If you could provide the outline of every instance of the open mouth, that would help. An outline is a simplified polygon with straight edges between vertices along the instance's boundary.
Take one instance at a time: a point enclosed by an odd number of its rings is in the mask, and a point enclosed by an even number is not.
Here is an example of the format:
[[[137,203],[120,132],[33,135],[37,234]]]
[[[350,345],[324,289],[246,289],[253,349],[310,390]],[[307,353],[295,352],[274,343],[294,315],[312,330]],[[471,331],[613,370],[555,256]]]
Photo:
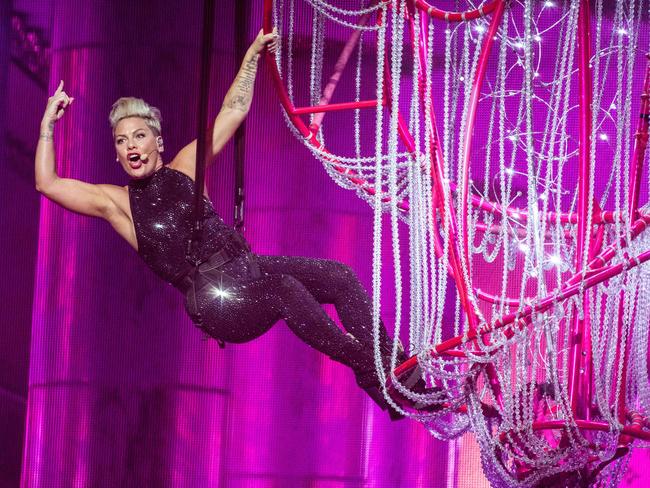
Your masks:
[[[132,169],[137,169],[141,167],[144,163],[141,158],[141,155],[138,153],[131,153],[127,154],[127,159]]]
[[[143,166],[143,162],[141,159],[141,155],[137,153],[131,153],[127,154],[127,159],[131,168],[135,170]]]

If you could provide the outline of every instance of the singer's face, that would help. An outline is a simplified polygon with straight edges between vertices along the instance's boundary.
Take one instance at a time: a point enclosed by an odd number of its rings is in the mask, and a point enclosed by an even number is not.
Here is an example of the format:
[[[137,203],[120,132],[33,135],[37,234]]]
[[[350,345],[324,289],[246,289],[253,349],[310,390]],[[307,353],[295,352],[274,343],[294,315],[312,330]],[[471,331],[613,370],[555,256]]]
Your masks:
[[[132,178],[139,179],[148,177],[162,165],[155,135],[142,118],[138,117],[128,117],[120,121],[117,125],[115,129],[114,143],[118,159],[125,172]]]

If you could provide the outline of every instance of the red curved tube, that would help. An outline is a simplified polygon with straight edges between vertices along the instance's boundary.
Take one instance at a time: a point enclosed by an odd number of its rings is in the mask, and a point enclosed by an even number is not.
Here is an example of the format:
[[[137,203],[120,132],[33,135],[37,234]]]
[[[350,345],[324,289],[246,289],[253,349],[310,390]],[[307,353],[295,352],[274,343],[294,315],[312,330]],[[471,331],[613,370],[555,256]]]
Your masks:
[[[575,268],[577,274],[582,270],[583,260],[587,258],[590,250],[585,247],[587,241],[589,210],[588,201],[589,187],[592,120],[592,72],[589,64],[591,56],[590,11],[588,0],[580,0],[578,27],[579,51],[578,55],[579,93],[579,146],[578,151],[579,163],[578,186],[578,220],[576,258]],[[568,390],[573,412],[581,416],[589,416],[588,400],[590,395],[591,361],[591,340],[589,328],[589,312],[588,299],[585,294],[582,305],[584,318],[580,319],[578,313],[574,317],[571,336],[573,341],[569,356],[569,371]]]
[[[635,135],[635,139],[634,150],[632,158],[632,167],[629,197],[629,210],[630,218],[635,218],[637,211],[642,173],[645,156],[648,140],[648,135],[650,123],[650,63],[647,63],[646,72],[643,87],[640,115]],[[650,53],[645,56],[650,60]]]
[[[482,4],[476,9],[461,12],[445,11],[439,9],[433,6],[424,0],[416,0],[416,6],[427,14],[433,18],[450,22],[457,22],[474,20],[489,14],[496,8],[499,0],[495,0]]]
[[[466,123],[465,137],[463,143],[463,174],[461,186],[461,194],[462,216],[460,224],[460,231],[463,242],[463,253],[466,263],[469,263],[467,222],[468,212],[465,204],[468,200],[469,188],[469,171],[472,142],[480,92],[485,76],[489,57],[505,8],[505,1],[497,0],[495,11],[489,26],[480,55],[469,101]]]

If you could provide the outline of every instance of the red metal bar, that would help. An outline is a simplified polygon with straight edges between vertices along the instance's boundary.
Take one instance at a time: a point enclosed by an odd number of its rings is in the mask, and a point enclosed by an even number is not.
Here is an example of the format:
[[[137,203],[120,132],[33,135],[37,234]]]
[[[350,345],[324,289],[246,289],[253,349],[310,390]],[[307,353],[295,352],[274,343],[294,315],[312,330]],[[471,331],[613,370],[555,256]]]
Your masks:
[[[460,272],[460,263],[457,256],[458,250],[454,247],[457,245],[455,219],[453,213],[450,209],[449,213],[451,217],[449,226],[450,252],[450,265],[454,271],[453,274],[457,287],[461,303],[468,317],[470,328],[475,327],[477,322],[476,314],[471,304],[466,287]],[[408,130],[407,125],[400,113],[398,116],[398,130],[400,138],[409,152],[415,153],[415,142]],[[389,109],[392,105],[392,93],[393,89],[390,74],[390,65],[385,53],[384,68],[384,97],[387,103]],[[450,194],[444,192],[442,186],[442,172],[440,167],[436,164],[436,176],[434,179],[434,184],[438,195]],[[441,204],[449,204],[451,209],[451,202],[444,202],[444,198],[439,198]],[[441,216],[445,218],[445,212]]]
[[[463,173],[461,185],[461,195],[460,204],[462,209],[460,227],[460,235],[463,245],[462,250],[465,262],[469,267],[468,234],[467,224],[468,210],[466,203],[468,201],[469,189],[469,171],[474,128],[480,93],[486,73],[489,57],[505,8],[505,1],[499,1],[496,5],[490,24],[488,31],[484,39],[484,43],[479,57],[475,77],[470,95],[467,114],[465,135],[463,143],[463,161],[462,163]]]
[[[622,235],[617,242],[614,242],[608,246],[587,265],[587,276],[608,263],[616,254],[618,247],[625,247],[627,244],[627,237]],[[650,214],[644,214],[639,217],[632,225],[630,232],[631,238],[634,239],[644,230],[650,225]],[[576,273],[575,275],[567,280],[567,284],[575,284],[580,280],[582,276],[580,273]]]
[[[357,44],[362,33],[361,29],[355,29],[343,49],[335,65],[333,73],[324,89],[319,105],[329,105],[332,97],[342,74],[348,62],[351,55]],[[310,128],[313,132],[317,132],[325,115],[323,111],[313,118]],[[364,14],[359,21],[359,25],[364,26],[370,17],[370,14]]]
[[[631,162],[631,176],[628,206],[629,215],[631,219],[636,217],[639,200],[641,178],[647,145],[650,113],[650,64],[647,63],[642,95],[640,114],[635,135],[634,151]],[[625,408],[627,364],[630,337],[626,337],[625,341],[618,341],[617,357],[620,353],[619,360],[623,362],[622,371],[621,387],[618,400],[619,420],[625,419]],[[625,295],[621,292],[619,307],[619,339],[622,335]]]
[[[609,424],[605,422],[599,422],[576,419],[575,422],[578,428],[585,430],[608,432],[612,430]],[[565,420],[551,420],[553,421],[535,422],[532,424],[533,430],[537,431],[553,429],[562,429],[567,427]],[[650,432],[642,429],[637,426],[624,426],[622,430],[623,434],[636,438],[644,440],[650,440]]]
[[[589,64],[591,55],[590,20],[589,0],[581,0],[578,21],[578,40],[579,44],[578,63],[579,85],[579,146],[578,150],[579,160],[578,191],[578,228],[575,271],[580,273],[589,251],[586,247],[588,235],[590,169],[591,165],[590,156],[592,121],[591,107],[592,103],[592,72]],[[591,343],[589,329],[589,309],[587,295],[584,295],[582,305],[583,320],[576,312],[572,324],[569,366],[568,392],[574,414],[580,417],[590,416],[588,401],[591,382]]]
[[[324,153],[326,158],[330,153],[322,145],[315,135],[305,124],[301,117],[297,113],[284,88],[283,82],[281,77],[273,55],[267,51],[265,55],[267,66],[281,103],[291,122],[307,142]],[[339,166],[340,161],[333,155],[329,159],[333,164],[336,171],[347,176],[353,183],[361,188],[366,193],[372,195],[376,194],[374,188],[364,179],[358,177],[357,173],[349,169]],[[263,29],[265,33],[271,32],[273,28],[272,23],[272,16],[273,0],[264,0]],[[407,201],[397,202],[398,208],[403,211],[408,209]]]
[[[468,236],[465,228],[466,212],[464,216],[461,229],[461,236],[464,247],[460,249],[456,248],[454,236],[457,234],[450,193],[442,188],[443,176],[439,163],[443,160],[434,115],[431,109],[430,133],[431,153],[436,156],[432,162],[432,175],[436,176],[434,182],[437,194],[441,196],[439,200],[442,206],[442,218],[446,218],[445,204],[449,210],[450,220],[449,231],[450,247],[450,264],[457,287],[460,299],[468,319],[469,331],[477,330],[478,318],[472,302],[468,296],[468,287],[461,272],[460,254],[464,249],[466,266],[469,266],[468,249]],[[478,102],[478,94],[480,90],[493,40],[501,20],[506,3],[501,1],[496,6],[496,11],[491,21],[488,38],[482,49],[474,87],[476,94],[476,98],[469,111],[475,113]],[[421,34],[420,43],[418,48],[421,70],[427,72],[427,44],[426,35],[428,27],[423,15],[420,16]],[[496,371],[493,365],[487,365],[487,373],[492,392],[498,403],[502,402],[501,388]],[[418,80],[422,103],[426,103],[425,85],[422,78]],[[467,134],[471,134],[473,127],[473,118],[468,124]],[[411,30],[414,31],[414,20],[410,20]],[[466,147],[469,152],[471,144],[471,138]],[[463,212],[467,211],[463,202]],[[469,165],[469,154],[466,159]],[[444,197],[449,194],[449,198]]]
[[[477,288],[476,287],[473,291],[476,297],[492,304],[500,304],[503,302],[504,305],[511,308],[518,308],[520,303],[519,299],[515,299],[507,298],[503,300],[499,297],[485,292]],[[443,247],[437,231],[437,223],[434,217],[434,239],[433,239],[435,255],[439,258],[443,255]],[[447,270],[451,278],[456,281],[453,269],[449,264]]]
[[[338,111],[356,109],[371,108],[375,108],[377,104],[377,100],[365,100],[367,101],[353,102],[344,102],[340,103],[319,105],[294,108],[291,113],[294,115],[302,115],[316,113],[321,113]],[[311,127],[312,131],[318,131],[318,124],[312,124]]]
[[[602,242],[604,228],[599,228],[595,246],[590,249],[583,249],[586,238],[586,194],[588,179],[588,149],[589,140],[583,138],[585,130],[589,131],[591,126],[590,104],[583,101],[588,113],[581,109],[581,152],[587,154],[586,165],[581,153],[579,209],[577,213],[548,213],[545,218],[551,222],[578,223],[579,242],[578,261],[584,252],[589,252],[589,273],[585,279],[585,289],[609,279],[622,271],[624,267],[632,267],[650,259],[650,251],[641,254],[637,259],[631,258],[624,264],[620,263],[613,266],[603,267],[614,256],[616,245],[611,245],[593,259]],[[536,312],[544,311],[553,306],[556,301],[564,299],[579,293],[582,278],[580,266],[576,266],[576,273],[558,293],[547,297],[536,304],[526,306],[522,313],[507,315],[493,324],[471,329],[467,335],[450,339],[436,346],[435,353],[456,357],[465,357],[465,352],[453,348],[481,337],[487,337],[493,330],[506,327],[506,332],[512,333],[513,328],[527,326],[531,321],[531,315]],[[331,111],[376,107],[377,100],[370,101],[328,104],[331,94],[321,106],[294,108],[282,87],[282,82],[274,62],[269,62],[272,78],[277,87],[281,102],[293,124],[310,144],[327,153],[299,116],[312,113],[323,113]],[[444,218],[446,204],[451,210],[451,202],[444,196],[450,193],[443,191],[444,182],[440,164],[442,156],[434,117],[430,125],[433,158],[431,162],[434,179],[434,188]],[[638,164],[633,168],[634,182],[639,178],[643,161],[643,153],[647,144],[648,121],[646,115],[649,111],[648,102],[648,89],[650,66],[646,73],[642,111],[642,120],[639,124],[645,132],[644,138],[639,135],[642,131],[638,130],[633,160]],[[331,160],[335,165],[335,170],[349,177],[350,181],[359,186],[367,193],[374,194],[374,189],[354,172],[337,165],[338,159],[332,155]],[[457,283],[460,294],[463,290],[464,282],[459,274],[460,268],[457,254],[452,244],[450,248],[450,273]],[[599,224],[613,222],[622,218],[613,212],[601,212],[594,202],[593,224]],[[410,152],[414,152],[414,142],[400,113],[398,124],[401,139]],[[475,196],[471,196],[471,204],[492,212],[501,212],[501,206]],[[609,424],[592,422],[586,420],[577,420],[579,428],[595,430],[609,430]],[[635,238],[650,222],[650,216],[644,216],[633,224],[632,234]],[[650,433],[642,431],[639,427],[631,428],[625,427],[624,434],[650,440]],[[536,422],[533,429],[561,428],[565,425],[560,421]],[[265,0],[265,31],[270,32],[272,0]],[[468,133],[470,133],[474,122],[477,101],[471,99],[470,117],[468,121]],[[509,207],[507,214],[511,217],[518,216],[523,220],[527,219],[527,211]],[[583,82],[591,83],[589,76],[581,75],[581,94],[590,96],[591,89],[585,89]],[[396,374],[401,374],[412,366],[414,357],[396,369]],[[499,298],[477,290],[474,293],[481,298],[501,302]],[[638,183],[631,193],[630,206],[634,200],[634,211],[638,202]],[[453,212],[450,212],[451,217],[450,228],[454,243],[457,234]],[[468,165],[471,146],[471,134],[466,139],[465,153]],[[463,301],[468,317],[472,312],[472,307],[468,300],[467,289]],[[583,0],[581,7],[581,28],[586,28],[584,19],[589,17],[582,10],[587,2]],[[384,104],[390,104],[390,84],[386,83],[388,90]],[[492,9],[504,5],[496,0],[488,4]],[[468,197],[469,189],[466,180],[463,189],[464,198]],[[485,45],[478,64],[480,70],[483,56],[487,57]],[[400,202],[397,207],[403,210],[409,207],[406,202]],[[465,253],[467,253],[467,232],[464,228]],[[517,306],[519,301],[508,299],[508,305]],[[436,239],[436,252],[441,253],[440,241]],[[459,13],[450,13],[461,16],[457,20],[471,20]],[[480,88],[479,72],[474,84]],[[417,5],[419,9],[426,2],[418,0]],[[588,328],[583,325],[581,330],[588,335]],[[487,38],[492,38],[495,32],[490,31]],[[421,55],[426,52],[426,48],[420,47]],[[267,61],[273,61],[272,56],[266,55]],[[588,51],[589,44],[587,35],[585,44]],[[583,403],[586,397],[580,394],[580,398]],[[491,27],[496,24],[493,17]],[[581,48],[581,56],[586,49]],[[467,219],[463,218],[463,227]],[[621,242],[625,242],[625,238],[621,237]],[[624,413],[624,406],[619,410]],[[581,34],[580,39],[586,39]],[[580,62],[585,62],[581,57]],[[580,387],[585,387],[583,382]]]
[[[613,400],[617,403],[618,411],[618,419],[620,423],[624,423],[626,418],[625,401],[626,394],[627,356],[627,346],[629,339],[627,336],[625,341],[622,340],[622,336],[624,325],[625,302],[626,298],[624,293],[621,291],[620,296],[618,315],[618,338],[616,352],[616,365],[622,364],[621,385],[618,397]]]
[[[597,229],[595,233],[594,240],[595,238],[594,244],[590,250],[589,261],[591,262],[594,258],[601,250],[604,239],[604,233],[605,229],[604,225],[600,224]]]
[[[436,122],[435,113],[431,111],[428,128],[430,135],[430,151],[432,155],[431,170],[434,186],[434,194],[439,195],[445,195],[442,186],[444,180],[440,163],[443,158]],[[427,38],[426,33],[428,28],[425,15],[420,15],[421,31],[419,53],[420,65],[422,66],[421,73],[425,73],[427,68]],[[478,298],[488,302],[498,304],[502,302],[501,298],[484,292],[475,288],[474,293]],[[501,207],[476,196],[472,196],[472,203],[476,205],[490,205],[492,210],[501,212]],[[437,256],[442,257],[443,246],[437,231],[434,231],[434,248]],[[451,209],[451,202],[441,197],[439,204],[441,219],[445,219],[445,204]],[[421,102],[426,104],[426,98],[424,77],[420,81]],[[452,231],[451,236],[452,244],[455,240],[456,230],[454,214],[450,211],[452,221],[450,226]],[[509,307],[519,307],[519,300],[507,298],[503,303]],[[451,278],[457,283],[459,279],[455,274],[454,269],[450,264],[447,269]],[[455,185],[451,183],[447,183],[454,189]],[[434,225],[437,229],[437,223],[434,218]]]
[[[546,311],[553,307],[556,302],[569,298],[579,293],[582,283],[568,284],[555,293],[551,294],[534,304],[526,306],[521,312],[509,314],[497,320],[492,324],[486,324],[477,330],[469,332],[465,335],[453,337],[435,346],[431,354],[440,355],[448,351],[459,347],[474,340],[479,336],[484,336],[504,327],[523,327],[530,323],[532,314]],[[585,290],[610,279],[622,272],[624,268],[630,269],[644,263],[650,259],[650,249],[635,257],[629,258],[623,262],[603,268],[596,273],[585,278]],[[402,374],[417,364],[417,357],[412,357],[403,363],[395,370],[395,374]]]
[[[433,190],[435,195],[445,195],[441,185],[444,180],[439,162],[443,160],[441,147],[439,143],[439,137],[436,124],[435,113],[431,110],[429,125],[426,129],[430,131],[430,150],[433,159],[430,164],[433,181]],[[428,27],[425,15],[420,15],[421,34],[418,48],[421,70],[421,77],[419,84],[422,104],[426,104],[426,85],[422,73],[426,73],[428,61],[426,55],[428,51],[427,44],[427,34]],[[437,222],[434,217],[434,249],[437,257],[441,257],[443,253],[443,245],[437,231]],[[492,303],[502,303],[500,298],[486,293],[476,288],[473,293],[479,298]],[[451,210],[451,201],[446,201],[444,197],[439,199],[440,213],[444,224],[446,203]],[[454,214],[450,211],[452,221],[450,238],[452,246],[455,241],[456,232]],[[447,270],[451,278],[457,283],[459,279],[450,263]],[[506,298],[505,305],[511,307],[518,307],[520,301]],[[436,198],[433,199],[434,213],[437,203]],[[413,22],[410,28],[413,32]]]
[[[648,134],[650,122],[650,63],[647,64],[643,88],[643,92],[641,96],[641,105],[640,114],[635,135],[635,139],[634,150],[632,160],[632,167],[629,198],[629,212],[631,220],[635,218],[638,206],[642,172],[648,140]],[[650,54],[646,54],[646,58],[650,59]]]
[[[598,204],[594,199],[593,206],[592,224],[608,223],[612,223],[617,220],[622,220],[619,214],[614,211],[600,211]],[[476,195],[470,195],[470,201],[473,206],[491,213],[499,214],[503,214],[503,206]],[[578,221],[578,213],[547,212],[544,218],[547,222],[556,223],[556,222],[576,224]],[[523,222],[527,221],[528,217],[528,213],[526,209],[514,207],[506,207],[505,213],[509,216]],[[449,185],[452,191],[458,191],[458,187],[454,182],[450,182]]]
[[[478,221],[475,225],[475,229],[480,231],[496,233],[501,233],[503,226],[499,224],[486,224],[482,221]],[[527,236],[526,230],[522,227],[511,226],[506,228],[508,235],[512,237],[520,237],[522,238]],[[565,229],[561,232],[566,238],[570,238],[572,234],[570,230]],[[547,230],[543,238],[552,238],[553,234],[553,231]]]
[[[282,80],[273,54],[266,50],[265,55],[266,63],[282,105],[290,120],[302,136],[318,147],[320,147],[320,144],[306,126],[300,117],[294,114],[294,107],[283,87]],[[273,0],[264,0],[263,31],[267,34],[273,30],[272,20]]]
[[[591,276],[585,279],[585,290],[608,280],[622,272],[624,268],[629,269],[650,260],[650,251],[646,251],[634,258],[628,258],[623,262],[603,268]],[[537,304],[525,307],[523,313],[519,314],[520,319],[529,317],[534,312],[543,312],[551,308],[556,301],[566,299],[579,293],[581,282],[563,287],[560,291],[541,300]],[[511,314],[495,322],[493,326],[487,326],[479,333],[484,334],[512,323],[516,320],[518,314]]]
[[[650,112],[650,64],[647,63],[642,95],[640,115],[635,136],[634,150],[632,160],[631,176],[628,209],[630,219],[635,218],[638,213],[639,194],[643,167],[648,140],[648,136]],[[631,338],[630,333],[623,342],[619,338],[617,352],[622,365],[621,386],[618,401],[618,412],[619,422],[624,423],[626,414],[625,405],[627,383],[628,357]],[[621,291],[619,307],[619,323],[618,332],[621,339],[624,324],[623,320],[625,297]],[[629,440],[625,437],[621,436],[622,443]]]
[[[416,6],[428,15],[436,19],[451,22],[469,21],[474,20],[489,14],[497,7],[498,0],[493,0],[493,1],[481,4],[477,9],[470,10],[462,12],[446,11],[441,10],[433,6],[424,0],[416,0]]]

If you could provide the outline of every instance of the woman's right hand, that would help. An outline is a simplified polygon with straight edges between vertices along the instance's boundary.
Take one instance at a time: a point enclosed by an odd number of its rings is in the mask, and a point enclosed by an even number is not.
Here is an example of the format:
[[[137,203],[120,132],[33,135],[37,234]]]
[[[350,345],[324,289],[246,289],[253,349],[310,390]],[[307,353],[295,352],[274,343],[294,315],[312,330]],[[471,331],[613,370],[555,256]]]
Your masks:
[[[74,101],[74,97],[69,97],[65,91],[63,90],[64,82],[60,81],[59,85],[55,92],[48,100],[44,115],[43,114],[42,126],[46,126],[51,129],[56,121],[58,121],[64,114],[68,106]]]

